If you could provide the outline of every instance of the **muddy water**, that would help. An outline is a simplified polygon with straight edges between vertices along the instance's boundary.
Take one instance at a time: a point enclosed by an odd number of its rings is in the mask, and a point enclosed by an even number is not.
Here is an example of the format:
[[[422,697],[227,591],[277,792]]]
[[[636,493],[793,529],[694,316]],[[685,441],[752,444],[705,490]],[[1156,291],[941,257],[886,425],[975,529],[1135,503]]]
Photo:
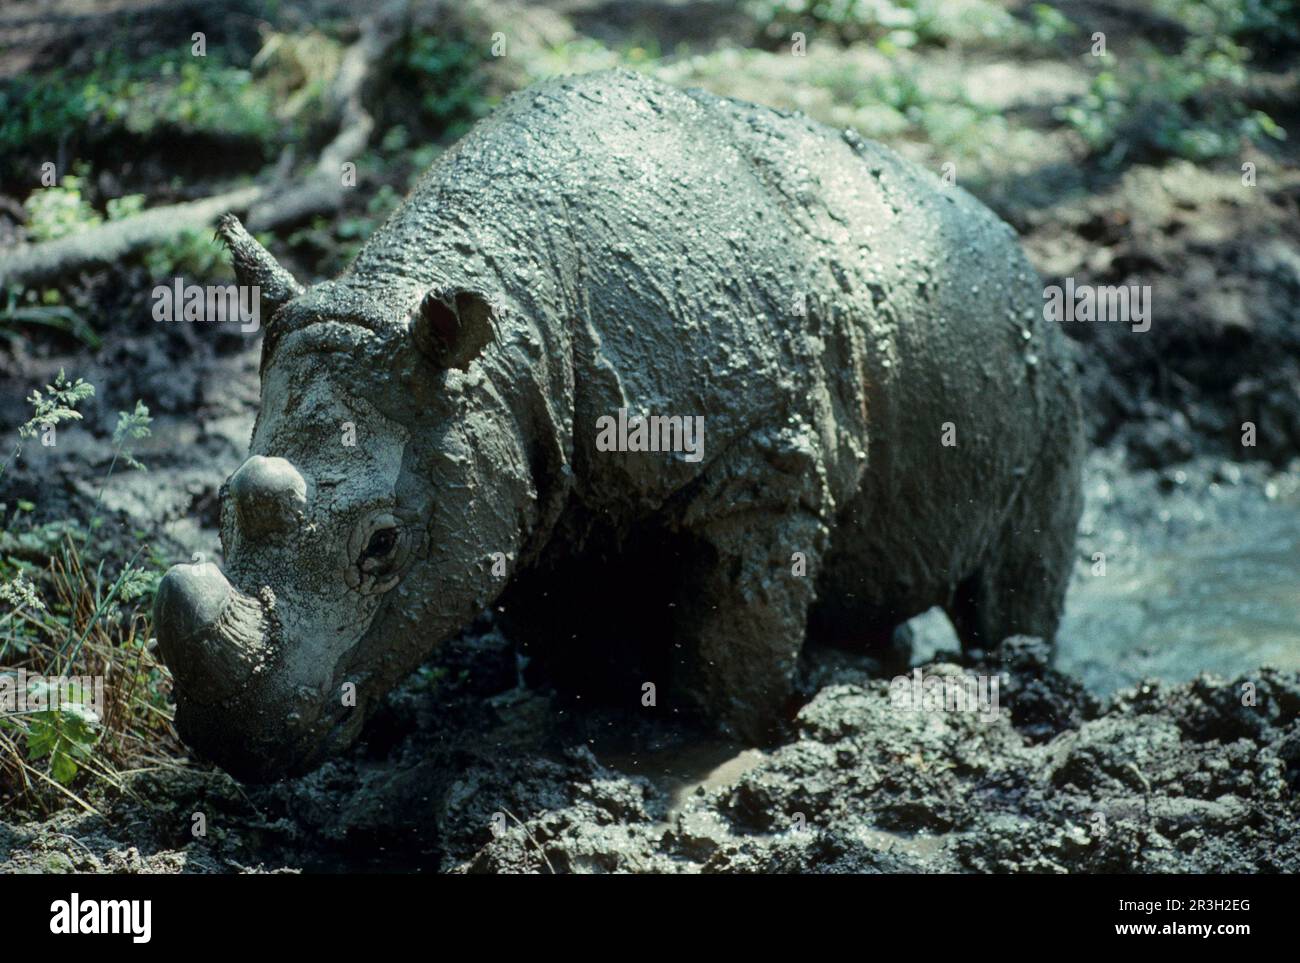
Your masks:
[[[735,784],[746,772],[763,762],[764,755],[761,751],[718,738],[687,746],[671,746],[656,750],[631,753],[600,753],[601,762],[629,775],[642,775],[668,797],[668,817],[680,812],[693,794]]]
[[[1204,671],[1232,678],[1263,665],[1300,670],[1300,484],[1295,473],[1205,461],[1162,474],[1126,472],[1110,455],[1098,454],[1091,461],[1087,476],[1087,502],[1080,537],[1080,555],[1058,638],[1057,667],[1081,678],[1094,691],[1105,695],[1147,677],[1182,682]],[[937,609],[913,621],[916,662],[928,659],[936,650],[955,648],[957,639]]]
[[[1108,692],[1148,676],[1181,682],[1205,671],[1231,678],[1265,664],[1292,670],[1300,669],[1300,497],[1287,477],[1255,483],[1237,479],[1234,471],[1229,482],[1210,482],[1194,509],[1176,504],[1126,528],[1122,522],[1114,525],[1116,536],[1132,535],[1115,567],[1108,566],[1106,577],[1095,577],[1088,563],[1075,575],[1060,636],[1058,666],[1081,677],[1092,690]]]

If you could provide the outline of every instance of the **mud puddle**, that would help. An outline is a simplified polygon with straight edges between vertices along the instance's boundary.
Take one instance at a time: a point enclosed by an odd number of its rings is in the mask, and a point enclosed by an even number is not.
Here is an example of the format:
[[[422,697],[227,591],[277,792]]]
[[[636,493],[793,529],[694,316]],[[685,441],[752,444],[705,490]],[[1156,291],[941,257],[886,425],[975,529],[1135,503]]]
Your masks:
[[[1247,524],[1195,531],[1176,545],[1154,546],[1117,578],[1080,577],[1076,582],[1061,634],[1058,668],[1082,679],[1091,690],[1105,694],[1148,677],[1182,682],[1204,671],[1227,677],[1262,664],[1288,670],[1300,670],[1300,499],[1261,505]]]
[[[1289,671],[1300,670],[1300,479],[1295,471],[1271,472],[1264,467],[1200,460],[1163,472],[1131,472],[1113,452],[1094,454],[1087,472],[1087,505],[1081,528],[1078,561],[1058,639],[1055,668],[1079,679],[1093,692],[1105,696],[1149,678],[1183,683],[1206,671],[1227,678],[1266,665]],[[956,650],[957,639],[945,617],[936,609],[912,621],[915,665],[931,659],[935,652]]]
[[[691,797],[734,785],[747,773],[761,764],[765,757],[763,751],[724,740],[710,740],[694,745],[672,746],[650,751],[631,752],[595,753],[600,762],[614,770],[628,776],[642,776],[667,799],[667,816],[671,818],[682,811]]]

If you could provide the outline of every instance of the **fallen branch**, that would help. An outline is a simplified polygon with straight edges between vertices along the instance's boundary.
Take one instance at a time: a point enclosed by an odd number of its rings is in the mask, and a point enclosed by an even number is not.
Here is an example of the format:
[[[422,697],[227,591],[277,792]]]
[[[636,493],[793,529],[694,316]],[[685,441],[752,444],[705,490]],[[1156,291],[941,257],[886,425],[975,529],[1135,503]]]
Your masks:
[[[292,223],[321,212],[336,210],[342,205],[344,193],[342,167],[344,163],[359,156],[368,142],[374,126],[373,119],[363,106],[361,92],[372,68],[402,36],[407,27],[406,3],[397,3],[378,13],[363,25],[360,36],[345,52],[328,96],[334,113],[339,119],[339,131],[332,141],[323,148],[313,169],[302,184],[286,189],[249,212],[248,227],[254,231],[265,230],[283,223]]]
[[[196,201],[155,208],[57,240],[16,246],[0,252],[0,287],[40,285],[77,271],[102,266],[171,240],[187,231],[211,228],[223,213],[245,213],[251,230],[267,230],[340,209],[343,199],[342,164],[361,155],[373,130],[374,120],[362,105],[361,92],[374,64],[402,37],[408,25],[407,2],[399,0],[362,22],[359,37],[345,52],[327,97],[338,124],[338,134],[322,149],[315,164],[296,185],[281,177],[267,185],[252,185]]]
[[[32,245],[19,245],[0,255],[0,285],[28,286],[45,282],[64,274],[110,263],[146,248],[168,241],[187,229],[199,229],[212,224],[219,215],[229,210],[246,210],[260,199],[266,191],[264,187],[251,186],[194,202],[155,208],[118,221],[113,221],[67,237]]]

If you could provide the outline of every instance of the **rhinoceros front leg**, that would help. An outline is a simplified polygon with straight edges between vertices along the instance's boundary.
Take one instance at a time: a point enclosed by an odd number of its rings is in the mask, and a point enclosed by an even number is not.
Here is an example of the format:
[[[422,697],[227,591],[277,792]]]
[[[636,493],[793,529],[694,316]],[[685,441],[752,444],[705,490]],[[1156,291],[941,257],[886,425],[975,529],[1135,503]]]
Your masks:
[[[729,734],[752,743],[767,743],[780,735],[791,711],[792,679],[805,634],[808,610],[815,596],[815,581],[827,530],[822,521],[804,514],[784,514],[757,510],[720,519],[695,532],[702,542],[696,569],[683,598],[678,600],[677,634],[684,660],[682,690]]]

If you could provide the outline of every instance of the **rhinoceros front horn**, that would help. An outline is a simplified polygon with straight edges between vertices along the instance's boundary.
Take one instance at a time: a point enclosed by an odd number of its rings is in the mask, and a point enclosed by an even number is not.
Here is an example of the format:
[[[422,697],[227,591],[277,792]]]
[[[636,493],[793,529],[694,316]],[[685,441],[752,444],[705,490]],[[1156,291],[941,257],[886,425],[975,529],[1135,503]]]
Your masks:
[[[261,319],[268,323],[279,308],[304,292],[303,288],[243,226],[237,217],[228,213],[218,220],[217,235],[225,244],[230,255],[233,269],[239,285],[257,286],[259,290]]]
[[[471,362],[493,338],[493,309],[483,297],[475,293],[463,291],[429,291],[422,299],[411,319],[410,334],[417,349],[437,367],[467,369]]]

